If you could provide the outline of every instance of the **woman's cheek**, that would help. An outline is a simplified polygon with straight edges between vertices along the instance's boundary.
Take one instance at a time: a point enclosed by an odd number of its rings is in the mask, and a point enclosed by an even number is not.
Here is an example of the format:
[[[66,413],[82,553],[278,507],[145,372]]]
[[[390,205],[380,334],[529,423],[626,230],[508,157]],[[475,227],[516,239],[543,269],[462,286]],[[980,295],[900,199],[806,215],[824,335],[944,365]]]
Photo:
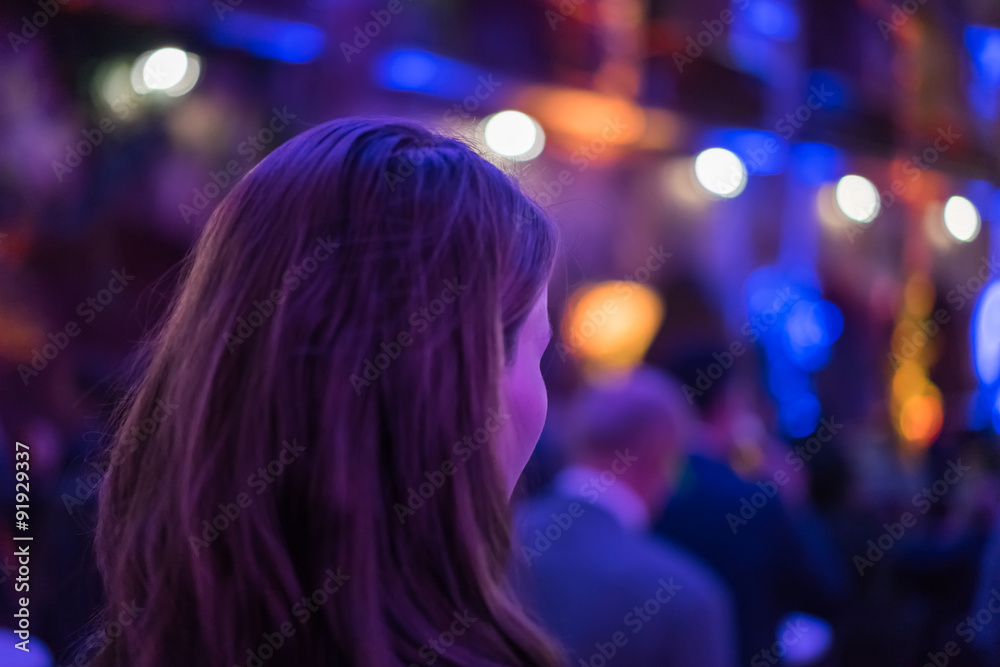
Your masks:
[[[518,363],[508,371],[505,384],[506,409],[512,423],[505,429],[507,436],[504,440],[504,456],[506,473],[511,489],[530,457],[541,433],[547,412],[547,394],[541,372],[537,363],[532,363],[525,359],[526,363]]]

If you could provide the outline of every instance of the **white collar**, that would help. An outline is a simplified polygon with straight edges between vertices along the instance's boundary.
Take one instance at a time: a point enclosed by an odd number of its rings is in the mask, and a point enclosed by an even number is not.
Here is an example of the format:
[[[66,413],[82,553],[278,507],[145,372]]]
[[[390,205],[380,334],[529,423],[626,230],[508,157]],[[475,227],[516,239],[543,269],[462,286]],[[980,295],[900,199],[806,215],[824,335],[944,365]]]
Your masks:
[[[628,531],[641,531],[646,529],[650,522],[650,514],[646,505],[633,489],[610,470],[601,471],[587,466],[569,466],[561,471],[554,480],[554,488],[564,495],[576,498],[583,498],[589,503],[599,506],[613,516],[622,527]]]

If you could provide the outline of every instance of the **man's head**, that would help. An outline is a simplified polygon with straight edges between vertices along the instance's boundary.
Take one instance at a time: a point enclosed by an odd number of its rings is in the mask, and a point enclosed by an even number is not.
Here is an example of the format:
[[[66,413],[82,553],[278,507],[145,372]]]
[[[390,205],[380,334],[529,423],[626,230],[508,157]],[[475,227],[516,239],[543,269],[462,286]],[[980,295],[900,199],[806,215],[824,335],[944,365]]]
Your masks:
[[[672,481],[683,457],[691,421],[690,412],[679,386],[672,378],[650,368],[641,366],[626,377],[610,379],[583,389],[574,400],[571,411],[572,428],[568,456],[572,464],[583,465],[599,470],[612,470],[619,481],[628,484],[654,513],[660,510],[672,486]]]

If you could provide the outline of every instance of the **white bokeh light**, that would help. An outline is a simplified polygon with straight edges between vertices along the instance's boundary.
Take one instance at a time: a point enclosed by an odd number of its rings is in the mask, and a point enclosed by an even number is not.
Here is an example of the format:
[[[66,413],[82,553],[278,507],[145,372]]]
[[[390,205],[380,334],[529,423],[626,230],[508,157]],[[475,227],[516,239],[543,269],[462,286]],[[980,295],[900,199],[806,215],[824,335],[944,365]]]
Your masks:
[[[153,90],[166,90],[174,86],[183,79],[188,67],[188,58],[185,52],[176,48],[169,47],[156,50],[149,57],[144,64],[142,72],[143,81],[147,87]]]
[[[486,144],[494,152],[500,155],[522,161],[533,159],[541,153],[544,146],[544,132],[538,123],[529,116],[521,112],[512,110],[506,110],[498,113],[487,119],[483,131]]]
[[[154,91],[161,92],[171,97],[177,97],[190,91],[197,82],[200,75],[200,59],[195,55],[173,47],[166,47],[145,53],[138,57],[132,66],[131,81],[133,89],[139,94],[148,94]]]
[[[716,195],[727,198],[735,197],[743,191],[747,183],[747,171],[743,163],[737,155],[723,148],[711,148],[704,151],[697,156],[694,163],[695,176],[700,184],[707,190]]]
[[[856,175],[847,175],[840,179],[836,187],[835,198],[838,206],[845,216],[856,222],[867,223],[875,219],[880,211],[880,200],[878,191],[874,184],[866,178]]]
[[[946,203],[943,214],[945,227],[954,238],[962,242],[968,242],[974,239],[979,233],[981,221],[979,213],[974,204],[966,198],[959,196],[953,196]]]

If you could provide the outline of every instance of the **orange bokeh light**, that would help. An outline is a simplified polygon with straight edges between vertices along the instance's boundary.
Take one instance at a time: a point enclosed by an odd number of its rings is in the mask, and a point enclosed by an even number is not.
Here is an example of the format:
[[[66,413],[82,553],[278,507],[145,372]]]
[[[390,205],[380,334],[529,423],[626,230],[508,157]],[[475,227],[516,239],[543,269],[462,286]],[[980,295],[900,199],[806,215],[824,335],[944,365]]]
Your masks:
[[[632,368],[640,363],[660,326],[664,316],[664,304],[655,292],[641,283],[624,281],[610,281],[581,287],[571,296],[561,330],[560,356],[568,352],[581,361],[587,370],[597,372],[620,371]]]
[[[912,448],[922,449],[929,445],[940,433],[943,423],[943,409],[940,395],[936,389],[931,388],[929,392],[925,394],[910,396],[902,406],[899,417],[899,429],[900,433]]]

